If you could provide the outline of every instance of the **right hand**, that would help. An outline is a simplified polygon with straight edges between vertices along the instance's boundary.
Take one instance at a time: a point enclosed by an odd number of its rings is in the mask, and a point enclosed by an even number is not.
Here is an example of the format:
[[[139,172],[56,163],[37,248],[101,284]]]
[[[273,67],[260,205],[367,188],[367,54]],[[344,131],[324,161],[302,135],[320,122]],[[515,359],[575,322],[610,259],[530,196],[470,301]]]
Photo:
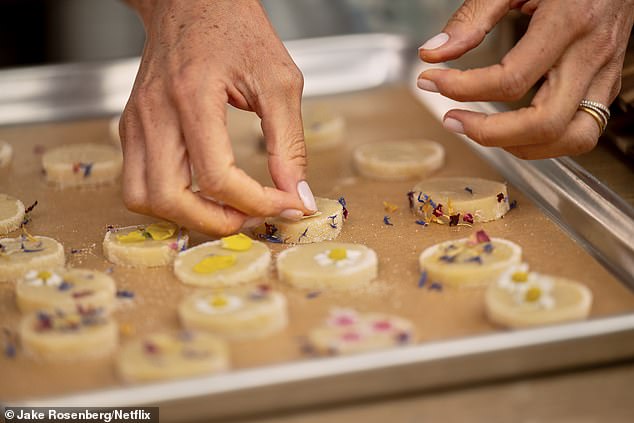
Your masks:
[[[280,215],[297,219],[316,210],[313,196],[305,180],[306,163],[301,114],[302,76],[270,24],[259,2],[255,0],[187,0],[129,0],[139,12],[144,22],[147,38],[140,66],[131,95],[121,119],[120,128],[124,156],[123,195],[126,206],[133,211],[163,218],[211,235],[225,235],[261,223],[262,217]],[[269,170],[277,188],[264,187],[236,166],[226,124],[226,104],[254,112],[261,118],[267,146]],[[190,188],[192,167],[201,190],[194,194]]]

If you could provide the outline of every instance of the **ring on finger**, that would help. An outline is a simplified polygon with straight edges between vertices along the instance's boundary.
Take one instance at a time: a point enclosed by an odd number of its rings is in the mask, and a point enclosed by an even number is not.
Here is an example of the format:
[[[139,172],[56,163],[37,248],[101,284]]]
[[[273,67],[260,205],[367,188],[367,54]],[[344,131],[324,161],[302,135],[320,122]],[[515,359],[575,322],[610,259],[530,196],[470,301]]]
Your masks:
[[[607,120],[605,116],[601,113],[596,111],[595,109],[580,105],[578,108],[579,111],[582,111],[590,115],[594,119],[597,124],[599,128],[600,135],[603,134],[607,125]]]

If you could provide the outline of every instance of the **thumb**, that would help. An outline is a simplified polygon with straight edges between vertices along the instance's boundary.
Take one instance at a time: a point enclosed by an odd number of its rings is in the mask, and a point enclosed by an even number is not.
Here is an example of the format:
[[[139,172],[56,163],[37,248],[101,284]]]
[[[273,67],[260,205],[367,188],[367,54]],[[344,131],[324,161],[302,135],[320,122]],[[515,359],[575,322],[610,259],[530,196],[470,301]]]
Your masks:
[[[419,56],[424,62],[437,63],[455,59],[472,49],[480,44],[488,32],[514,7],[517,0],[466,0],[460,8],[454,13],[441,33],[426,41],[419,49]]]

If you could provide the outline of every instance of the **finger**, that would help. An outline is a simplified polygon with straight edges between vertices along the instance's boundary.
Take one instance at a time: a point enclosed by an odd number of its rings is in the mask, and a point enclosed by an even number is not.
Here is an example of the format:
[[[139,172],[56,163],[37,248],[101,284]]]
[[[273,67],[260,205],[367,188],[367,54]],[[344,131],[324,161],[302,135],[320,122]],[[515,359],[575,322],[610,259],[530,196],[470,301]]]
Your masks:
[[[581,30],[572,25],[568,28],[561,28],[561,12],[553,9],[552,2],[544,5],[532,19],[526,33],[520,40],[505,56],[500,63],[492,66],[462,71],[451,69],[446,70],[436,69],[425,71],[419,77],[419,86],[423,89],[439,92],[445,96],[460,101],[516,101],[523,97],[548,71],[562,56],[572,43],[578,39]]]
[[[577,110],[578,104],[586,93],[600,66],[586,60],[590,45],[581,41],[568,50],[557,67],[553,68],[533,99],[531,106],[514,111],[489,115],[461,110],[452,110],[445,115],[444,124],[449,129],[457,129],[484,146],[510,147],[515,145],[544,144],[556,141],[562,136]]]
[[[198,90],[198,86],[192,85],[190,81],[195,81],[195,77],[189,77],[174,86],[175,101],[191,161],[195,170],[201,193],[221,201],[251,216],[278,216],[283,210],[294,209],[308,213],[298,196],[269,187],[264,187],[236,166],[230,141],[226,127],[226,106],[227,98],[226,89],[218,84],[208,84],[204,91]]]
[[[248,217],[230,207],[220,205],[190,191],[191,175],[187,152],[181,133],[177,114],[167,101],[161,98],[158,89],[149,103],[153,107],[144,107],[139,111],[146,139],[151,140],[146,143],[146,160],[153,165],[147,167],[148,196],[152,214],[168,220],[173,221],[195,230],[212,235],[224,235],[238,231]]]
[[[455,59],[480,44],[488,32],[510,11],[511,1],[507,0],[466,0],[460,8],[454,13],[441,33],[433,37],[424,43],[419,50],[419,56],[424,62],[437,63]]]
[[[128,104],[120,120],[120,134],[123,156],[122,189],[124,203],[129,210],[143,214],[150,214],[150,209],[147,195],[146,176],[146,169],[145,142],[139,118],[133,105]]]

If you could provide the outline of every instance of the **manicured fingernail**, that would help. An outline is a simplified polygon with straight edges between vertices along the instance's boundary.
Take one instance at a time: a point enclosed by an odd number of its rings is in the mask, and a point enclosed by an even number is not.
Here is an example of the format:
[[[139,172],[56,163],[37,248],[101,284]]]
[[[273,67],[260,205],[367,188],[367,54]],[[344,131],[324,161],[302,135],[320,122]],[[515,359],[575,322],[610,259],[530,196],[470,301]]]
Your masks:
[[[437,86],[433,81],[426,79],[421,79],[423,78],[419,79],[418,78],[417,85],[420,89],[425,90],[431,92],[438,93],[439,91]]]
[[[453,132],[461,134],[464,134],[464,128],[462,123],[456,119],[448,117],[449,118],[445,118],[443,122],[443,126],[447,129]]]
[[[262,217],[249,217],[243,224],[241,228],[241,229],[245,230],[249,230],[259,226],[263,224],[265,219]]]
[[[314,212],[317,211],[317,208],[315,200],[311,190],[307,182],[305,181],[300,181],[297,186],[298,193],[305,207],[309,210]]]
[[[288,209],[286,210],[285,210],[280,213],[280,217],[281,217],[288,220],[297,221],[301,220],[304,214],[301,210],[293,209]]]
[[[449,34],[442,32],[444,33],[440,33],[426,41],[419,49],[424,50],[432,50],[440,47],[446,43],[449,39]]]

